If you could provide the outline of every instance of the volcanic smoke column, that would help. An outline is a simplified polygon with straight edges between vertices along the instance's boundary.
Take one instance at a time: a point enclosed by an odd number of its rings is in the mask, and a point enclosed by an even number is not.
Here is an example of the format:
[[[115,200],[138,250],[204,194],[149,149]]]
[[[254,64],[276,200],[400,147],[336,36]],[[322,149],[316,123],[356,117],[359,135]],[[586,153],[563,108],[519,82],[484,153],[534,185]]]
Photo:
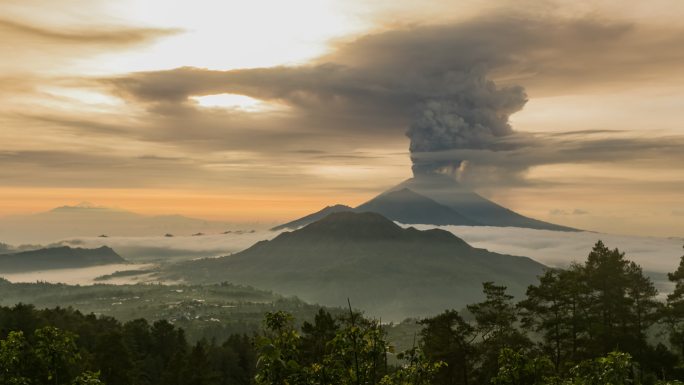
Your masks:
[[[436,173],[455,173],[466,159],[461,159],[451,150],[468,149],[487,149],[494,150],[502,148],[500,138],[515,133],[508,121],[510,115],[522,109],[528,98],[522,87],[518,86],[498,88],[493,81],[486,79],[483,72],[467,72],[450,72],[442,86],[434,95],[430,95],[416,105],[415,115],[406,134],[410,139],[410,149],[414,176]]]

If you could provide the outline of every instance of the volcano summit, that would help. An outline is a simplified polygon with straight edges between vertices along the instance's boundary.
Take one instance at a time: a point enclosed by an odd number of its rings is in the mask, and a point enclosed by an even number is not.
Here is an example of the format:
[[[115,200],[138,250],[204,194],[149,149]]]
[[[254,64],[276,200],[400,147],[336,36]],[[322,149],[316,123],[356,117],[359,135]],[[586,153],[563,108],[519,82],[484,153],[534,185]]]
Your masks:
[[[579,230],[526,217],[487,199],[459,183],[451,176],[433,173],[419,174],[387,190],[369,201],[354,208],[342,205],[331,206],[317,212],[273,228],[275,230],[300,228],[333,212],[347,211],[362,212],[376,212],[394,221],[407,224],[454,225],[477,226],[513,227],[558,231],[581,231]]]

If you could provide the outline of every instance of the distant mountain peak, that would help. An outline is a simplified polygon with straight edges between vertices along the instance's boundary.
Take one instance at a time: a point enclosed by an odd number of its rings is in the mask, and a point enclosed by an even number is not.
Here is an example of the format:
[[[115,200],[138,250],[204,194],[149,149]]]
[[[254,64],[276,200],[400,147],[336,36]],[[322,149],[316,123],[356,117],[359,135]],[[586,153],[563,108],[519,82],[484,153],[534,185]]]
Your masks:
[[[308,237],[330,237],[338,239],[371,239],[376,240],[400,238],[404,230],[393,222],[379,214],[371,212],[362,212],[358,213],[350,211],[342,211],[330,214],[321,219],[310,224],[290,234]]]
[[[372,212],[361,212],[344,211],[330,214],[318,221],[313,223],[307,227],[325,226],[342,224],[349,225],[355,225],[363,223],[370,223],[376,225],[381,225],[396,228],[401,228],[390,220],[380,214]]]
[[[80,248],[80,247],[73,248],[68,246],[59,246],[40,249],[0,255],[0,271],[7,273],[39,270],[72,268],[76,268],[103,265],[126,263],[124,259],[111,248],[107,246],[103,246],[93,249]]]
[[[106,208],[103,206],[99,206],[95,205],[90,202],[84,201],[85,202],[81,202],[74,206],[72,207],[81,208]]]
[[[336,204],[331,206],[327,206],[324,208],[318,211],[296,220],[271,228],[272,231],[276,231],[290,229],[295,229],[304,226],[321,219],[331,214],[339,212],[347,211],[351,211],[353,209],[348,206],[340,204]]]
[[[328,242],[407,242],[428,242],[447,243],[456,248],[471,248],[467,243],[450,232],[439,229],[420,231],[412,227],[408,228],[403,228],[381,214],[373,212],[344,211],[331,214],[298,230],[281,234],[269,243],[277,243],[283,240],[324,244]]]
[[[104,211],[119,212],[124,212],[124,210],[117,209],[93,204],[89,202],[81,202],[75,205],[67,205],[56,207],[48,211],[49,212],[57,213],[60,212],[77,212],[96,211],[100,212]]]

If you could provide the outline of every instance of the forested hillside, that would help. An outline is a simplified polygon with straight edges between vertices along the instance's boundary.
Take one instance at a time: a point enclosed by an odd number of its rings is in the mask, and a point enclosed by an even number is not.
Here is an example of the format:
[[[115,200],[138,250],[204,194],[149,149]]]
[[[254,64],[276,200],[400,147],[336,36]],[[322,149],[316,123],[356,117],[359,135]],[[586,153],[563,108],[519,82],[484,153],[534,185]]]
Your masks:
[[[282,233],[272,240],[260,242],[241,252],[228,256],[189,261],[165,267],[160,274],[162,279],[200,284],[228,281],[271,290],[287,295],[294,295],[310,303],[317,303],[329,306],[345,306],[348,298],[355,305],[376,317],[398,321],[411,317],[433,315],[448,307],[462,307],[481,298],[480,282],[491,280],[506,285],[513,295],[523,296],[527,287],[544,271],[545,266],[529,258],[496,253],[473,247],[450,232],[437,229],[422,231],[412,228],[403,228],[379,214],[369,213],[338,212],[329,215],[298,230]]]
[[[484,300],[459,310],[452,309],[418,322],[419,329],[412,347],[400,353],[389,343],[388,332],[391,328],[352,310],[334,315],[322,308],[313,318],[296,320],[291,314],[277,309],[267,313],[260,332],[249,335],[233,335],[224,340],[202,340],[191,345],[187,342],[184,331],[167,321],[150,322],[138,319],[122,323],[110,317],[87,315],[68,309],[37,310],[28,305],[0,308],[0,383],[5,384],[248,384],[414,384],[459,385],[463,384],[538,385],[676,384],[684,378],[684,256],[679,267],[668,277],[677,286],[664,302],[656,299],[657,291],[639,266],[630,261],[617,249],[610,249],[598,241],[583,264],[576,264],[565,270],[549,270],[528,288],[526,298],[516,303],[505,287],[492,282],[483,283]]]

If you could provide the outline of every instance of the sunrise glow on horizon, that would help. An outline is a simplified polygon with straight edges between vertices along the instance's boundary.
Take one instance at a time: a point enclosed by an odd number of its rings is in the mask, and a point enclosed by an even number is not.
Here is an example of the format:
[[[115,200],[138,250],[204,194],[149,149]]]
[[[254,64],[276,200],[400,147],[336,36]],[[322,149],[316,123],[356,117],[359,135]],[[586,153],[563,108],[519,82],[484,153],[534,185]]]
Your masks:
[[[0,3],[0,54],[4,58],[0,66],[0,217],[28,214],[85,201],[151,215],[178,214],[214,220],[275,222],[292,219],[337,203],[357,205],[412,176],[411,141],[406,132],[416,124],[419,109],[457,89],[480,89],[466,78],[478,71],[502,89],[522,87],[520,95],[502,95],[492,103],[510,116],[511,135],[506,131],[461,148],[424,145],[418,156],[472,156],[464,183],[485,196],[528,216],[585,229],[629,234],[644,232],[680,237],[684,228],[684,150],[684,74],[681,70],[683,22],[675,16],[684,12],[682,3],[663,0],[649,6],[635,2],[537,2],[521,11],[517,2],[435,1],[366,2],[333,0],[261,1],[74,1],[12,0]],[[437,103],[427,110],[454,120],[449,107]],[[559,27],[544,35],[549,22]]]

